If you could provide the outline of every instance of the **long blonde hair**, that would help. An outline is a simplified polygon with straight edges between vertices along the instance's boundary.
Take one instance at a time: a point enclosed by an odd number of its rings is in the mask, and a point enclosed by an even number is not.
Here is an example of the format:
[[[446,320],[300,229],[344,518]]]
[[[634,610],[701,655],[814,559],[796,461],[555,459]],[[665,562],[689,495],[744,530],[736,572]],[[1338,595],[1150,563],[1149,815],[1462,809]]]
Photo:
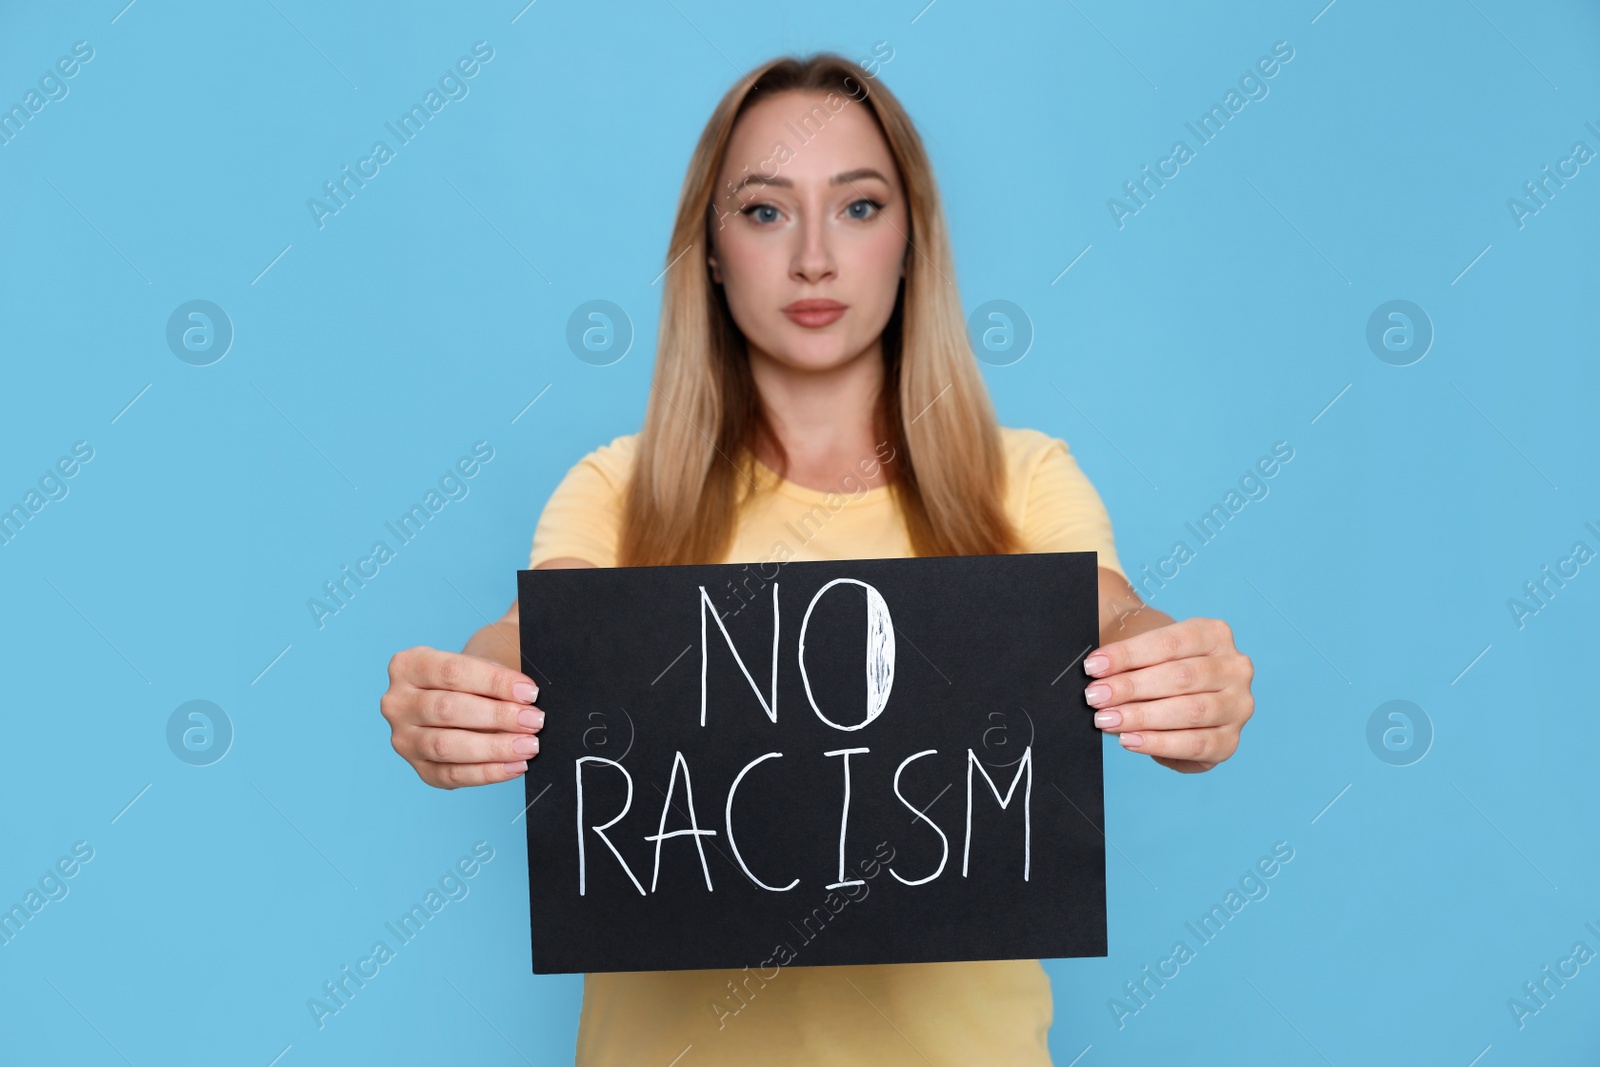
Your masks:
[[[1019,550],[1019,537],[1003,508],[1006,470],[997,419],[969,343],[954,281],[953,257],[932,169],[919,135],[899,101],[859,65],[831,52],[807,57],[777,57],[753,71],[725,94],[703,130],[684,177],[668,255],[675,264],[666,273],[652,388],[625,501],[618,566],[721,563],[731,544],[739,509],[750,490],[750,465],[758,438],[783,454],[754,386],[745,342],[707,265],[715,210],[715,185],[736,120],[749,105],[772,94],[793,90],[841,94],[868,107],[883,132],[907,193],[911,247],[898,300],[882,335],[885,376],[875,428],[893,450],[891,490],[900,506],[915,556],[1002,554]]]

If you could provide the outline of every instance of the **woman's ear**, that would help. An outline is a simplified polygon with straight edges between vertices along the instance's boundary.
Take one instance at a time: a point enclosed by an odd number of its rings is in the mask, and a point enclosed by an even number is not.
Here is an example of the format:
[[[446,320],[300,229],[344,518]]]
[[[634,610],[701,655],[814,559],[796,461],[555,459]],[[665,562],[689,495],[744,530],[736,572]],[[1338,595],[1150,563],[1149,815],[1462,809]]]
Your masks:
[[[718,264],[715,255],[707,255],[707,262],[711,270],[713,282],[718,285],[722,284],[722,280]]]

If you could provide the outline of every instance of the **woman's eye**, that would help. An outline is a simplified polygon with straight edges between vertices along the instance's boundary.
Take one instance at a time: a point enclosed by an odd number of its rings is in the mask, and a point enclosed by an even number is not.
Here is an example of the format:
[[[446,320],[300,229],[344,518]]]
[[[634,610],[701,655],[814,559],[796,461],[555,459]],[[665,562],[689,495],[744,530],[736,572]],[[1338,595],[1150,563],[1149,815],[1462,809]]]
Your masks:
[[[883,208],[883,204],[869,198],[861,198],[849,205],[846,210],[850,217],[859,221],[864,221],[873,217]],[[741,209],[741,213],[752,218],[757,222],[763,224],[775,222],[782,212],[771,204],[760,203],[750,205]]]

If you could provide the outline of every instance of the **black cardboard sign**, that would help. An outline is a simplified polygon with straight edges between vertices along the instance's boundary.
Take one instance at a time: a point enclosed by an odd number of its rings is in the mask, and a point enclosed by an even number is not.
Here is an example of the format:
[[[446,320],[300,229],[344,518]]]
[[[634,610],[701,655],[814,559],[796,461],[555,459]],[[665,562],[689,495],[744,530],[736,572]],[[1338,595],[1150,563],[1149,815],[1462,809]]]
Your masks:
[[[523,667],[537,680],[546,722],[525,778],[533,972],[550,973],[924,962],[1107,955],[1101,738],[1084,697],[1083,657],[1099,641],[1095,552],[730,565],[518,571]]]

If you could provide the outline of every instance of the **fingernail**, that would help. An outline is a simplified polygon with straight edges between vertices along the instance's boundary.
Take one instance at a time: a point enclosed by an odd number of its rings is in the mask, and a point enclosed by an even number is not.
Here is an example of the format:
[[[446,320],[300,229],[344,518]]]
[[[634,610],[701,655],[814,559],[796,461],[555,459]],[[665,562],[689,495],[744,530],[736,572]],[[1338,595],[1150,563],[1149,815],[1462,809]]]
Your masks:
[[[1142,735],[1137,732],[1131,732],[1118,735],[1122,745],[1127,748],[1139,748],[1142,744]]]
[[[537,736],[531,736],[517,737],[512,744],[513,751],[518,755],[531,756],[537,753],[539,748],[539,740]]]
[[[1100,654],[1089,656],[1084,662],[1084,666],[1086,671],[1091,674],[1097,674],[1101,671],[1105,670],[1109,665],[1109,658]]]
[[[1111,692],[1108,686],[1101,684],[1089,686],[1085,691],[1085,699],[1092,705],[1097,705],[1109,699]]]
[[[1097,711],[1093,716],[1094,726],[1101,728],[1117,727],[1121,722],[1122,717],[1119,711],[1113,710]]]
[[[536,699],[538,691],[537,686],[529,682],[518,682],[513,685],[513,698],[519,702],[526,703],[531,703]]]
[[[503,767],[507,774],[512,775],[520,774],[526,771],[528,765],[526,761],[519,761],[503,763]]]
[[[541,728],[544,723],[544,713],[540,709],[530,708],[519,711],[518,718],[519,724],[526,728],[536,730]]]

